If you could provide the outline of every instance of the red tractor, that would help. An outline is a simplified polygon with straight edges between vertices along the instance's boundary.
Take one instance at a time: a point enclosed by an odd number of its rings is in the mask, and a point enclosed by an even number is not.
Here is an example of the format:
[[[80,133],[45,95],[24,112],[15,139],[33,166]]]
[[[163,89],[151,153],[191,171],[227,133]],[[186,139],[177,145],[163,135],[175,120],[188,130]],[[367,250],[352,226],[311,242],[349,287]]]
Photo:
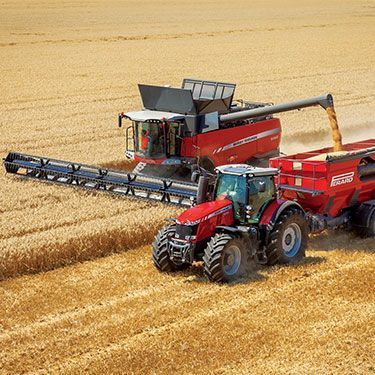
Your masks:
[[[188,267],[195,261],[203,260],[205,273],[211,281],[230,281],[243,275],[247,270],[249,260],[254,259],[259,263],[267,265],[296,262],[305,256],[309,233],[316,233],[325,229],[343,226],[354,228],[362,235],[375,236],[375,138],[365,141],[344,145],[344,151],[334,152],[329,148],[283,157],[274,158],[270,162],[271,168],[257,168],[245,164],[233,165],[226,165],[216,168],[217,176],[214,186],[209,192],[208,177],[199,176],[199,186],[196,205],[187,210],[175,219],[174,223],[160,230],[153,243],[152,254],[153,262],[159,270],[168,272]]]

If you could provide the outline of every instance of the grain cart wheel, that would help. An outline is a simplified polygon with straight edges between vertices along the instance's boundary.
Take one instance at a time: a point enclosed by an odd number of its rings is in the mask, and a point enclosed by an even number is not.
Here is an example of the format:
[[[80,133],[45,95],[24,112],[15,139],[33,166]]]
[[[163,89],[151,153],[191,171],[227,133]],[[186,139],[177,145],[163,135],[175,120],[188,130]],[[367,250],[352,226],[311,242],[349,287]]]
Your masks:
[[[368,227],[366,232],[366,236],[370,237],[374,237],[375,235],[375,209],[370,218]]]
[[[205,250],[203,259],[204,263],[204,271],[209,280],[216,282],[226,282],[234,280],[246,273],[248,266],[250,250],[243,239],[226,234],[216,234],[209,242]]]
[[[356,232],[362,237],[370,237],[375,236],[375,200],[372,201],[364,202],[357,208],[353,216],[353,224]]]
[[[293,207],[282,212],[270,234],[269,242],[266,248],[267,265],[272,265],[278,263],[293,263],[299,260],[305,256],[305,250],[307,246],[308,236],[308,225],[301,210],[297,208]]]
[[[154,264],[156,268],[163,272],[170,272],[185,269],[190,265],[185,263],[177,264],[171,260],[169,255],[168,248],[168,243],[169,239],[175,234],[176,229],[175,225],[171,225],[163,228],[159,231],[153,242],[152,247],[152,259]]]

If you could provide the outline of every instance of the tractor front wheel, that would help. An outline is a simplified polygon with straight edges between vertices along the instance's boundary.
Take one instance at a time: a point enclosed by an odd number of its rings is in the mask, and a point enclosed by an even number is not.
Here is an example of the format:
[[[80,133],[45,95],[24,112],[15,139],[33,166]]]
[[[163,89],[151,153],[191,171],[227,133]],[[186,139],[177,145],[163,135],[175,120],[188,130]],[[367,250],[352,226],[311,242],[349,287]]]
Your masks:
[[[308,225],[301,210],[297,208],[293,207],[282,212],[269,236],[269,241],[266,247],[267,265],[273,265],[277,263],[293,263],[298,261],[304,257],[308,239]]]
[[[209,242],[206,247],[203,259],[204,263],[204,271],[209,280],[216,282],[226,282],[234,280],[245,274],[247,270],[250,257],[250,249],[247,243],[243,239],[226,234],[216,234]]]
[[[170,258],[168,250],[168,243],[170,238],[174,236],[176,229],[175,225],[171,225],[163,228],[159,231],[154,240],[152,246],[152,259],[154,264],[157,269],[163,272],[171,272],[185,269],[190,265],[185,263],[178,264],[172,261]]]

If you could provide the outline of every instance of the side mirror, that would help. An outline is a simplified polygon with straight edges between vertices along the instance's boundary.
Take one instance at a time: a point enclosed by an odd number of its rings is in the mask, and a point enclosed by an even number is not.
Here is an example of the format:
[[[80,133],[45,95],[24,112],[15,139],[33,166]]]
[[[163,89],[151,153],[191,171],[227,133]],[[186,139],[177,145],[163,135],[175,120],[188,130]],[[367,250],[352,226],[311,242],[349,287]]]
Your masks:
[[[121,128],[122,126],[122,116],[121,112],[118,116],[118,127]]]
[[[264,182],[259,182],[258,192],[262,193],[266,191],[266,183]]]

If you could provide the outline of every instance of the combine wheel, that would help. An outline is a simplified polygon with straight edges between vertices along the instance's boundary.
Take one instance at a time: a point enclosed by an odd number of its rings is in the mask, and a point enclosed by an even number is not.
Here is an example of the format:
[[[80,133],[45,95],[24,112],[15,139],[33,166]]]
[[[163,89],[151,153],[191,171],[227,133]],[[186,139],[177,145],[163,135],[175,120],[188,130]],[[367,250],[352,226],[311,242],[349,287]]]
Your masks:
[[[204,271],[209,280],[216,282],[226,282],[234,280],[246,273],[250,256],[250,250],[247,245],[247,244],[243,239],[226,234],[216,234],[210,241],[206,247],[203,259],[204,263]]]
[[[272,265],[278,263],[292,263],[296,262],[305,256],[305,250],[307,246],[308,236],[308,226],[302,211],[294,207],[285,210],[279,217],[273,229],[270,234],[269,242],[266,248],[267,265]]]
[[[170,259],[168,249],[168,244],[169,238],[173,236],[176,230],[175,225],[171,225],[163,228],[159,231],[152,245],[152,259],[154,264],[156,268],[163,272],[170,272],[180,270],[187,268],[190,265],[185,263],[177,264]]]

